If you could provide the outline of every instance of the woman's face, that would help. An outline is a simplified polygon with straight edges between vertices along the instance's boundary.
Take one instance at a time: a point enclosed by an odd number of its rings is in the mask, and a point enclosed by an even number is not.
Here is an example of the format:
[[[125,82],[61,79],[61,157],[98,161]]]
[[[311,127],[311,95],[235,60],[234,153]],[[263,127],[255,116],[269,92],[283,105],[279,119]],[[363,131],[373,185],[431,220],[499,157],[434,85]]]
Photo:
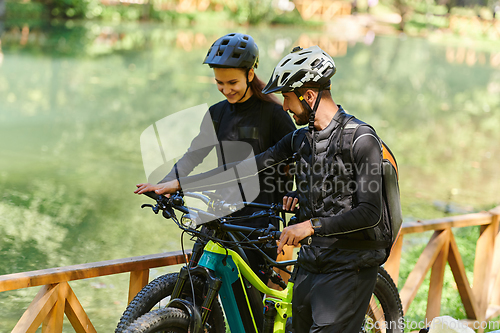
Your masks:
[[[253,93],[250,87],[245,94],[247,87],[245,74],[247,70],[238,68],[213,68],[215,76],[215,80],[219,91],[225,96],[229,103],[233,104],[239,102],[243,102],[250,98]],[[250,69],[248,77],[250,83],[254,77],[254,70]],[[243,99],[242,98],[245,95]]]

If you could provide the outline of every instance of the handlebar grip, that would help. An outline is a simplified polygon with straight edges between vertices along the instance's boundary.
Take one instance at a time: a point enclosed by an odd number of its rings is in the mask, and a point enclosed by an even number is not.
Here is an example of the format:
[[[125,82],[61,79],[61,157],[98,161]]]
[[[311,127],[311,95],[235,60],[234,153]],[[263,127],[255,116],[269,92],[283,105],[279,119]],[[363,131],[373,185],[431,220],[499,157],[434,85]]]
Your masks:
[[[293,211],[289,210],[285,210],[282,204],[279,204],[279,210],[282,212],[293,214],[296,214],[294,215],[298,216],[300,212],[300,207],[295,207]]]
[[[311,245],[312,241],[312,237],[310,236],[305,237],[307,238],[302,239],[299,243],[299,244],[304,245]]]
[[[159,197],[159,195],[153,191],[149,191],[151,192],[144,192],[143,194],[155,200],[157,200]]]

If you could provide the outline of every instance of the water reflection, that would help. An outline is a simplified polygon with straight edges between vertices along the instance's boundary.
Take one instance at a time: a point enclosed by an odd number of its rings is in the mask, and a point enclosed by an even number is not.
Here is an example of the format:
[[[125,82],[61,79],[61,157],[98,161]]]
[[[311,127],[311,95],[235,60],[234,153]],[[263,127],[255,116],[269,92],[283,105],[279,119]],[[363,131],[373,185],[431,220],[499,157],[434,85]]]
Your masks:
[[[3,35],[4,44],[13,47],[18,44],[26,49],[35,48],[44,49],[56,46],[56,53],[81,56],[80,50],[89,55],[108,54],[121,50],[136,50],[148,47],[156,47],[162,44],[173,45],[177,48],[187,52],[206,49],[218,36],[218,32],[207,33],[202,31],[184,30],[173,31],[169,33],[161,28],[149,29],[133,25],[128,28],[124,26],[102,26],[96,23],[89,23],[82,25],[73,23],[70,27],[63,25],[54,27],[42,26],[31,27],[26,24],[19,26],[14,25],[7,28]],[[342,57],[346,55],[348,47],[354,47],[358,40],[338,33],[303,33],[293,38],[289,36],[277,36],[274,40],[274,46],[268,49],[270,58],[278,59],[287,51],[295,45],[300,45],[306,48],[313,45],[318,45],[334,57]],[[500,52],[477,51],[474,47],[450,46],[446,48],[445,57],[447,62],[471,66],[480,65],[488,65],[494,68],[500,68]],[[374,44],[375,33],[368,29],[359,40],[368,45]]]
[[[446,52],[446,58],[447,62],[451,63],[462,64],[466,64],[469,66],[473,66],[477,64],[482,65],[486,65],[488,60],[489,65],[494,68],[500,68],[500,52],[490,52],[492,53],[480,52],[472,48],[458,47],[447,47]]]

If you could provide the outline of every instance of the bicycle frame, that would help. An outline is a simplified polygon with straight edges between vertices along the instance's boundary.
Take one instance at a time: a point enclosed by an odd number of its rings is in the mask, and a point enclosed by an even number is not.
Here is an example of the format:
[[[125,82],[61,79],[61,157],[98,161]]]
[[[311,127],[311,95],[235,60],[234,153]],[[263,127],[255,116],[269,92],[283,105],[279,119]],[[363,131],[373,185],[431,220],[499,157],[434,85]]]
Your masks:
[[[292,315],[292,304],[293,282],[289,281],[286,289],[280,291],[267,287],[258,277],[238,253],[230,249],[226,249],[210,240],[205,246],[204,251],[197,266],[189,268],[183,266],[172,295],[173,300],[168,304],[177,302],[189,274],[196,275],[202,275],[207,279],[209,287],[205,300],[201,308],[201,325],[205,325],[212,304],[219,293],[229,326],[232,333],[258,333],[257,324],[253,314],[243,277],[258,290],[266,295],[265,302],[267,311],[271,310],[272,316],[277,315],[273,318],[269,318],[274,332],[284,333],[287,318]]]

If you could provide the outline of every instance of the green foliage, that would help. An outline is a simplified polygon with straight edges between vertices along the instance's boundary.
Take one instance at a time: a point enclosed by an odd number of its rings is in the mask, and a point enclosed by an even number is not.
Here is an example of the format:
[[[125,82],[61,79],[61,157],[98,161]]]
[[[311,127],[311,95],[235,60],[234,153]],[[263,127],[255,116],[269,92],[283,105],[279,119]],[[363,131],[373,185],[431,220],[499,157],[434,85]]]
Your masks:
[[[38,2],[26,2],[10,1],[5,2],[6,7],[5,18],[7,20],[35,20],[40,19],[48,15],[47,8],[42,4]]]

